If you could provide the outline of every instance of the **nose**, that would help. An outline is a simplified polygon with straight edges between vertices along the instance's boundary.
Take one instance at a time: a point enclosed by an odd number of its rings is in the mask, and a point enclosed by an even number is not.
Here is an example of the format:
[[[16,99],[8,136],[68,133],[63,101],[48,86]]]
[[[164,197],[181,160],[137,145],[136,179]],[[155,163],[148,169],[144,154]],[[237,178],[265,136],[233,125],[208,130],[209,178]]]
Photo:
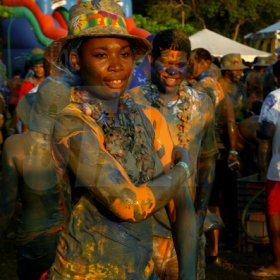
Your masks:
[[[175,75],[179,72],[176,70],[171,68],[167,68],[166,70],[166,74],[167,73],[170,75]]]
[[[117,72],[123,69],[123,65],[120,57],[116,56],[111,56],[110,59],[109,67],[109,71]]]

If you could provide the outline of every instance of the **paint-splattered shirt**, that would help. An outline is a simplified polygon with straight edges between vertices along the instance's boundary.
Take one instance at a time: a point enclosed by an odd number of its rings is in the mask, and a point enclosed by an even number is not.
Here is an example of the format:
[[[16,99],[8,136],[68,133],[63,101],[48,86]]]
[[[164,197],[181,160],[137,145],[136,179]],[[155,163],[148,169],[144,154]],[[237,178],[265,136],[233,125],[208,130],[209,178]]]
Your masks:
[[[63,158],[67,167],[74,176],[72,187],[81,189],[82,196],[73,209],[68,228],[62,232],[58,247],[56,260],[47,279],[95,279],[99,280],[148,279],[153,269],[152,254],[152,232],[149,218],[135,223],[138,215],[148,215],[153,202],[145,188],[142,194],[145,204],[136,206],[131,202],[125,200],[135,195],[132,188],[124,184],[123,173],[124,169],[135,184],[140,177],[147,181],[149,177],[142,177],[141,173],[146,168],[145,173],[153,177],[163,172],[163,168],[154,147],[154,131],[152,125],[139,106],[133,107],[137,112],[131,111],[129,116],[125,113],[120,115],[120,120],[125,122],[127,126],[118,137],[118,125],[112,129],[107,119],[108,115],[101,114],[96,120],[86,114],[93,108],[83,106],[84,113],[77,104],[72,104],[66,108],[58,119],[54,129],[54,138],[58,148],[57,153],[58,158]],[[131,140],[125,136],[134,125],[135,139],[134,145],[130,147]],[[100,201],[99,192],[105,193],[109,201]],[[119,188],[123,188],[122,194],[127,193],[125,197],[119,196]],[[123,205],[130,205],[125,210]],[[132,222],[124,221],[125,217]],[[142,154],[146,159],[142,162]],[[104,204],[110,205],[108,209]],[[133,123],[128,124],[133,118]],[[94,109],[98,109],[95,105]]]

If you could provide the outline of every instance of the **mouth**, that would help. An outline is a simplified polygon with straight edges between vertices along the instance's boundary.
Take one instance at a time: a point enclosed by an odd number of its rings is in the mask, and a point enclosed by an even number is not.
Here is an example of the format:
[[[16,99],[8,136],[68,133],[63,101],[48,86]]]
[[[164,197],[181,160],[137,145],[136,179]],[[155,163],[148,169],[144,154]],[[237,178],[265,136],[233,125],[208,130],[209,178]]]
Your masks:
[[[105,85],[109,88],[116,90],[117,89],[123,89],[123,88],[126,84],[126,80],[118,79],[114,79],[116,80],[107,80],[105,81]]]
[[[175,78],[165,77],[163,77],[164,82],[167,87],[172,87],[176,86],[179,82],[180,80]]]

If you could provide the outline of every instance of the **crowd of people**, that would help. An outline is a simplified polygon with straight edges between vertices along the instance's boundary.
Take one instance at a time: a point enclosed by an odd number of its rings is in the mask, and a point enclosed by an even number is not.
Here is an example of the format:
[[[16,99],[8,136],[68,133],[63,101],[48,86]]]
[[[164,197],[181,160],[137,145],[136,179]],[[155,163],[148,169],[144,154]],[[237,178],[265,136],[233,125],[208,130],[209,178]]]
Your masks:
[[[206,263],[218,263],[221,243],[232,248],[238,244],[237,179],[258,172],[260,180],[266,175],[267,224],[273,260],[272,264],[252,272],[255,277],[280,276],[280,175],[279,168],[280,90],[280,61],[276,55],[258,57],[251,63],[244,61],[239,53],[230,53],[216,59],[204,48],[192,49],[188,36],[185,32],[173,29],[164,30],[146,39],[128,34],[121,7],[112,0],[100,0],[77,4],[71,8],[69,18],[69,35],[53,42],[43,51],[35,49],[30,56],[24,73],[16,71],[11,79],[6,79],[5,64],[1,64],[0,120],[1,170],[0,205],[0,235],[4,236],[15,212],[16,204],[21,206],[16,233],[18,278],[22,280],[69,279],[123,280],[159,279],[204,280]]]

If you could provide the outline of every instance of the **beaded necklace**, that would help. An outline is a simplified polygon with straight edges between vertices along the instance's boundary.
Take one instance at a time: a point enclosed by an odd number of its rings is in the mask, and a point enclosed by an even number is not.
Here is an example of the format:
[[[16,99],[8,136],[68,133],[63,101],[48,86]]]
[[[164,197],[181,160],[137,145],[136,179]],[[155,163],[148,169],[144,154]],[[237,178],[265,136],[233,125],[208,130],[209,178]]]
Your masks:
[[[148,81],[143,87],[144,89],[144,95],[147,100],[151,103],[151,106],[158,108],[162,107],[166,107],[172,114],[176,114],[179,122],[177,126],[178,130],[177,136],[181,147],[187,148],[190,141],[190,122],[192,117],[193,103],[193,89],[188,86],[186,81],[181,82],[178,92],[177,96],[177,100],[170,102],[166,105],[161,98],[157,86]]]
[[[81,111],[86,115],[90,117],[102,128],[104,135],[104,146],[109,153],[124,166],[129,176],[135,185],[141,184],[146,182],[153,178],[155,171],[155,163],[153,151],[153,141],[144,126],[143,121],[139,108],[134,102],[129,94],[122,94],[119,101],[118,113],[114,114],[105,111],[102,102],[95,98],[90,96],[88,92],[78,87],[73,87],[71,90],[71,97],[70,101],[78,106]]]

